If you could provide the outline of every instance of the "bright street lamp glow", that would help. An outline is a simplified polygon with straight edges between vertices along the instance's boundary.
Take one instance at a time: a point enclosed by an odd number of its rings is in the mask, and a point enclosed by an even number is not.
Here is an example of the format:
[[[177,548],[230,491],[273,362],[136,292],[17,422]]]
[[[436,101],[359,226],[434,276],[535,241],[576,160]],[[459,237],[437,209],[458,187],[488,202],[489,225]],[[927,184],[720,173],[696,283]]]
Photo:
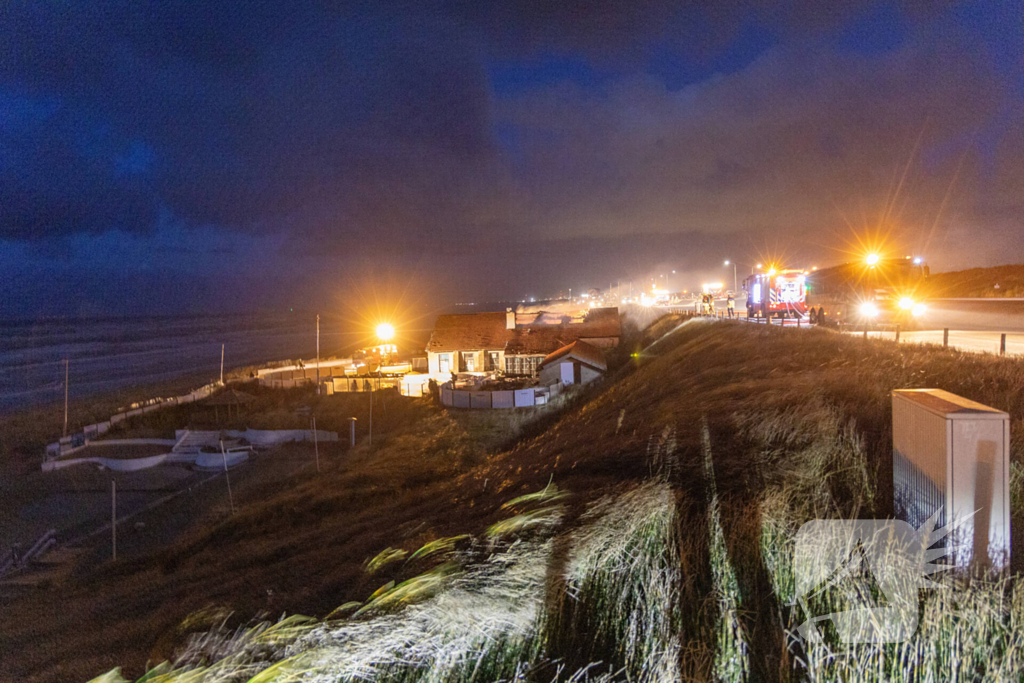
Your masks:
[[[757,263],[756,266],[756,268],[760,269],[764,266],[760,263]]]
[[[919,257],[915,257],[912,262],[916,265],[920,265],[923,261],[923,258]]]
[[[376,334],[379,340],[383,342],[387,342],[393,339],[395,334],[394,328],[391,324],[385,323],[380,323],[376,328]]]
[[[877,306],[871,302],[866,302],[860,305],[860,311],[861,315],[865,317],[872,318],[877,317],[879,313]]]
[[[919,317],[924,315],[927,309],[926,305],[922,303],[918,303],[913,305],[912,310],[912,315],[915,317]]]
[[[904,310],[910,310],[914,307],[915,303],[910,297],[904,297],[899,300],[899,307]]]
[[[725,262],[724,260],[724,265],[727,266],[731,264],[732,263],[728,260],[726,260]]]
[[[879,261],[879,255],[875,253],[867,254],[866,261],[867,265],[872,266],[876,265]]]
[[[776,269],[774,268],[770,268],[768,272],[768,275],[771,276],[776,274]]]

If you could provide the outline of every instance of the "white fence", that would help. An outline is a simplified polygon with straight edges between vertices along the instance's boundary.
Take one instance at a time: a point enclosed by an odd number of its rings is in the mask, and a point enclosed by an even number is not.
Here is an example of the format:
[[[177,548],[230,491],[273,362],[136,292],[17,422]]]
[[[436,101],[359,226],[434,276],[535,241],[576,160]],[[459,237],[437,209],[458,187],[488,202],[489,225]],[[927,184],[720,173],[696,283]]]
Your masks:
[[[440,396],[442,405],[458,408],[481,409],[500,409],[526,407],[531,407],[545,404],[561,393],[563,387],[560,383],[547,387],[537,387],[518,390],[490,391],[481,391],[452,389],[451,383],[447,382],[441,386]]]

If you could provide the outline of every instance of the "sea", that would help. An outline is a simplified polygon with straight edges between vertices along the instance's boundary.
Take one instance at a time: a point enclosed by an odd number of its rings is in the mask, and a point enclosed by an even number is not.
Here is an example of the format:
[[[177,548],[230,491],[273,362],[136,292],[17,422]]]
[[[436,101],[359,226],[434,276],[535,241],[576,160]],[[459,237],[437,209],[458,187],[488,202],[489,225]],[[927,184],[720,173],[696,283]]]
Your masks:
[[[317,345],[316,314],[292,312],[251,314],[164,316],[121,318],[82,318],[0,322],[0,413],[63,401],[66,359],[70,402],[127,388],[195,377],[197,386],[219,378],[222,344],[226,369],[277,360],[315,357]],[[320,327],[321,355],[349,351],[367,335],[360,325],[345,320],[322,317]]]

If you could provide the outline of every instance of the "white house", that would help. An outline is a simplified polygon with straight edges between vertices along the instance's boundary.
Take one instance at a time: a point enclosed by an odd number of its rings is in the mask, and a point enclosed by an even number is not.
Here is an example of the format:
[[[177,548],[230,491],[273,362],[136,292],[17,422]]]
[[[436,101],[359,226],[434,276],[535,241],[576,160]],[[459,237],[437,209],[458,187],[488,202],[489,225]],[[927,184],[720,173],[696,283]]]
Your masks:
[[[497,372],[510,376],[536,376],[540,364],[549,354],[575,341],[583,341],[594,347],[608,348],[618,345],[620,333],[620,320],[617,308],[594,308],[571,314],[542,312],[518,313],[511,311],[439,316],[426,349],[430,374],[447,376],[451,373],[481,375]]]
[[[553,352],[544,358],[538,367],[541,386],[550,386],[559,382],[566,384],[584,384],[602,377],[608,369],[603,352],[600,348],[586,342],[578,340]]]

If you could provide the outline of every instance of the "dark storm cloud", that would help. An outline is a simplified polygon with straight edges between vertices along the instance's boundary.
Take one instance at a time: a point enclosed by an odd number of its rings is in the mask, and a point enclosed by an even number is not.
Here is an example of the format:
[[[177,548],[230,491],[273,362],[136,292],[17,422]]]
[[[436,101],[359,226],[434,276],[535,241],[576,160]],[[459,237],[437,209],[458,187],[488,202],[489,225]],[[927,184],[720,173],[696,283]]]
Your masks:
[[[772,49],[744,71],[673,92],[652,77],[617,80],[598,95],[563,84],[504,102],[501,111],[518,130],[532,170],[533,193],[558,232],[610,234],[632,224],[642,232],[710,228],[725,231],[773,229],[789,231],[841,226],[845,216],[858,225],[881,212],[906,163],[913,162],[893,217],[905,219],[911,227],[932,221],[965,153],[969,162],[980,156],[971,139],[997,116],[1001,100],[999,84],[990,66],[962,46],[940,50],[919,43],[879,57],[852,57],[815,49]],[[1001,182],[1014,182],[1017,161],[1004,165]],[[976,174],[968,168],[955,186],[960,193]],[[974,202],[988,203],[990,188],[977,187]],[[1016,155],[1010,148],[1000,148],[998,157]],[[928,170],[922,168],[921,156],[929,153]]]
[[[0,93],[23,110],[24,125],[0,132],[5,194],[19,197],[3,216],[3,235],[28,238],[82,230],[149,229],[159,205],[194,223],[219,223],[245,229],[301,209],[328,204],[361,214],[363,197],[417,184],[409,173],[450,172],[465,160],[487,154],[487,85],[477,57],[445,17],[389,17],[258,3],[130,3],[30,3],[5,5],[0,23],[8,29],[7,48],[0,61]],[[147,161],[125,174],[124,161],[135,144],[152,151]],[[102,145],[85,144],[90,136],[103,136]]]
[[[707,3],[643,0],[365,3],[139,2],[12,2],[0,5],[0,239],[18,240],[52,269],[74,251],[88,268],[118,270],[141,262],[172,275],[215,267],[202,246],[212,241],[247,257],[273,251],[281,260],[261,266],[261,278],[296,278],[295,272],[326,273],[361,259],[429,270],[450,285],[523,288],[516,279],[556,287],[571,267],[627,271],[647,268],[676,245],[672,258],[709,259],[779,237],[831,247],[838,232],[875,224],[886,214],[910,241],[962,259],[991,260],[1020,244],[1024,168],[1021,13],[1010,3],[749,2]],[[971,235],[998,235],[1003,247],[995,251]]]

